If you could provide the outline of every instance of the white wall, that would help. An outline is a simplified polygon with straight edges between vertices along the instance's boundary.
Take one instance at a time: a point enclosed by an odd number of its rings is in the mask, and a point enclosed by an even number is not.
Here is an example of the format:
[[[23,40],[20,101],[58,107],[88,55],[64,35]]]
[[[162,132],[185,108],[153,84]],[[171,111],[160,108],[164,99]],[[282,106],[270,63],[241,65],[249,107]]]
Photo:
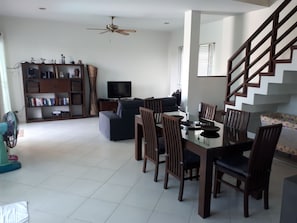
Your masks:
[[[62,52],[66,57],[66,63],[71,59],[76,61],[80,59],[86,64],[91,64],[97,66],[99,70],[97,82],[97,89],[98,97],[106,97],[106,80],[131,80],[133,84],[132,97],[167,96],[180,87],[180,79],[178,69],[178,47],[183,46],[183,30],[177,30],[171,33],[139,30],[128,37],[109,33],[100,35],[93,31],[87,31],[84,26],[74,24],[35,20],[21,19],[6,17],[0,17],[0,31],[4,33],[8,67],[17,67],[21,61],[29,61],[31,57],[39,59],[40,57],[59,60]],[[241,15],[225,18],[224,20],[201,25],[200,42],[216,42],[216,75],[225,75],[227,70],[227,60],[233,53],[258,27],[272,12],[275,8],[276,4],[269,8]],[[188,100],[191,105],[193,116],[197,113],[198,104],[202,101],[217,104],[220,110],[223,106],[225,97],[226,77],[195,77]],[[12,109],[20,111],[24,115],[21,71],[18,69],[8,69],[10,85],[14,87],[11,93],[12,97]]]
[[[212,42],[216,42],[215,62],[216,62],[214,75],[218,75],[222,77],[198,77],[196,76],[191,79],[191,82],[188,97],[188,105],[189,111],[192,116],[197,116],[198,112],[198,106],[200,102],[205,102],[212,103],[218,105],[218,109],[223,109],[224,105],[225,94],[226,86],[226,76],[225,78],[227,67],[227,59],[230,55],[232,51],[228,49],[229,55],[226,51],[225,46],[230,46],[230,44],[224,43],[224,39],[222,38],[224,21],[218,21],[206,24],[201,24],[200,31],[200,43]],[[171,77],[171,89],[176,90],[180,85],[180,77],[178,71],[178,47],[183,46],[183,29],[171,33],[171,38],[170,38],[168,59],[169,63],[169,69]]]
[[[292,97],[291,95],[290,102],[287,104],[285,104],[278,106],[277,112],[285,113],[290,114],[297,115],[297,95],[293,95]]]
[[[269,16],[282,1],[279,1],[271,7],[241,15],[231,16],[224,19],[223,20],[201,25],[200,43],[209,42],[216,42],[215,63],[215,75],[226,75],[227,69],[227,64],[228,60],[232,55]],[[196,109],[201,101],[217,104],[219,109],[223,107],[225,96],[226,78],[222,77],[221,78],[211,77],[213,78],[205,77],[197,77],[191,80],[191,86],[189,90],[189,107],[191,107],[190,113],[195,115]],[[177,88],[175,87],[179,85],[180,78],[176,72],[176,63],[172,63],[178,60],[178,56],[173,53],[178,53],[178,46],[183,46],[183,31],[181,30],[171,33],[171,38],[169,50],[169,69],[171,71],[171,89]]]
[[[0,30],[4,35],[6,47],[7,66],[10,68],[19,67],[20,62],[29,61],[32,56],[36,59],[45,58],[49,60],[56,59],[58,63],[62,52],[66,57],[66,62],[82,60],[83,64],[91,64],[98,67],[97,90],[98,97],[107,97],[106,81],[111,80],[132,80],[132,97],[148,97],[153,96],[157,97],[166,96],[171,93],[169,86],[170,79],[168,69],[168,45],[169,33],[158,31],[151,31],[137,30],[137,32],[128,36],[108,33],[100,35],[95,31],[88,31],[85,26],[75,24],[36,20],[5,17],[0,17]],[[13,86],[11,94],[12,98],[12,109],[20,111],[19,118],[24,119],[24,105],[22,87],[22,79],[20,69],[8,69],[10,85]]]

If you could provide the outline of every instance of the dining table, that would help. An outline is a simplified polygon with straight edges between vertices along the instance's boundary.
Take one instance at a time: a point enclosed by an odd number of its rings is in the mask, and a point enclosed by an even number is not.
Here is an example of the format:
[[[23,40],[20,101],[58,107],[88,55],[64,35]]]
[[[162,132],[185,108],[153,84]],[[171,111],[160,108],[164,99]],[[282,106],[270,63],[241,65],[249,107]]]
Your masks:
[[[211,196],[212,190],[213,164],[214,160],[224,155],[225,154],[232,153],[232,151],[247,150],[251,147],[253,140],[251,136],[246,132],[241,131],[224,127],[224,124],[214,121],[203,120],[203,122],[199,121],[190,121],[181,121],[182,142],[184,148],[200,156],[199,182],[198,207],[198,214],[203,218],[208,218],[211,214]],[[135,160],[142,160],[142,141],[143,135],[141,115],[135,115]],[[204,127],[205,123],[212,125],[214,131],[206,131]],[[162,124],[158,123],[157,126],[160,131],[162,128]],[[172,115],[176,115],[174,112]]]

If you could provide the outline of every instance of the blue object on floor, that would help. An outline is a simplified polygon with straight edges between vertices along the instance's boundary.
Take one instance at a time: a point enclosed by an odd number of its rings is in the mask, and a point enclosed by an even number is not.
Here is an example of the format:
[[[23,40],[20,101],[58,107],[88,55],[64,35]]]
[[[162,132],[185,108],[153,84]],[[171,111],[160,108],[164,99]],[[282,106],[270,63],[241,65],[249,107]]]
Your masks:
[[[13,112],[9,112],[5,114],[4,118],[4,122],[0,123],[0,173],[2,173],[12,171],[21,168],[21,163],[17,161],[11,160],[8,159],[8,149],[5,144],[6,143],[11,148],[15,146],[17,141],[18,127],[18,123],[17,118]]]

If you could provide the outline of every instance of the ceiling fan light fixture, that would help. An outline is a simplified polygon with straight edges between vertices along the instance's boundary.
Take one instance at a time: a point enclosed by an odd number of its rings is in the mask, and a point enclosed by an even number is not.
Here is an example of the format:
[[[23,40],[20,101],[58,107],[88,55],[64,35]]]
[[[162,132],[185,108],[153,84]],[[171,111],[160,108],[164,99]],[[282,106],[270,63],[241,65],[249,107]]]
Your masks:
[[[135,34],[136,30],[132,29],[120,29],[119,26],[114,24],[113,21],[115,17],[113,16],[111,17],[112,21],[111,24],[107,24],[105,27],[105,29],[95,28],[86,28],[89,30],[101,30],[103,31],[99,34],[102,34],[108,32],[116,32],[120,34],[127,35],[129,35],[129,33],[134,32]]]

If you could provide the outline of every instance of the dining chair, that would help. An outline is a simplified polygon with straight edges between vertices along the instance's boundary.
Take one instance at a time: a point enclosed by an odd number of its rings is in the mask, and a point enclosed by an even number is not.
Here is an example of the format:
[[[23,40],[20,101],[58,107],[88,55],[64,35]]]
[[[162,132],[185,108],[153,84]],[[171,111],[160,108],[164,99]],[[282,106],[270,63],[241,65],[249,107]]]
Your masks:
[[[210,120],[214,120],[215,118],[216,113],[217,105],[210,104],[203,102],[201,102],[200,105],[200,109],[198,116],[199,119],[202,118]]]
[[[145,174],[146,170],[147,160],[150,160],[155,166],[154,180],[156,183],[158,179],[159,165],[160,163],[164,163],[166,161],[160,161],[160,155],[165,153],[165,151],[164,138],[157,135],[156,122],[154,118],[154,112],[153,110],[142,107],[139,108],[143,124],[144,142],[144,154],[143,171]]]
[[[165,170],[164,189],[168,189],[168,182],[169,174],[171,175],[180,181],[178,200],[181,201],[183,200],[184,180],[193,179],[195,178],[198,179],[199,174],[200,160],[199,156],[183,148],[181,131],[180,124],[180,118],[163,114],[162,117],[163,134],[165,143]],[[196,175],[192,175],[192,170],[196,169]],[[189,171],[191,173],[188,175],[185,173]]]
[[[144,100],[144,107],[150,109],[154,111],[154,116],[157,123],[160,123],[161,121],[161,117],[163,112],[162,105],[162,100],[158,98],[158,99],[153,98],[149,98]]]
[[[246,132],[247,130],[250,117],[250,112],[229,108],[227,108],[227,111],[224,118],[224,127],[230,132],[239,131]],[[237,150],[233,150],[231,154],[229,153],[225,154],[226,156],[230,156],[239,155],[243,153],[243,152],[251,149],[250,146],[248,146],[244,148],[243,147]],[[237,187],[240,187],[241,183],[241,181],[239,180],[237,180]],[[240,154],[235,154],[238,153]]]
[[[221,182],[236,189],[244,193],[244,216],[249,217],[248,202],[249,195],[252,195],[256,193],[264,193],[264,208],[268,210],[268,204],[269,182],[272,162],[274,154],[282,128],[282,124],[276,124],[274,125],[260,126],[255,137],[249,157],[247,157],[241,154],[234,156],[225,156],[221,159],[215,161],[214,194],[213,195],[215,199],[220,190]],[[243,189],[231,183],[230,180],[223,179],[223,174],[226,174],[244,183]]]
[[[224,126],[227,127],[242,131],[247,131],[248,126],[250,117],[250,112],[240,110],[229,108],[227,108],[227,111],[224,120]]]

